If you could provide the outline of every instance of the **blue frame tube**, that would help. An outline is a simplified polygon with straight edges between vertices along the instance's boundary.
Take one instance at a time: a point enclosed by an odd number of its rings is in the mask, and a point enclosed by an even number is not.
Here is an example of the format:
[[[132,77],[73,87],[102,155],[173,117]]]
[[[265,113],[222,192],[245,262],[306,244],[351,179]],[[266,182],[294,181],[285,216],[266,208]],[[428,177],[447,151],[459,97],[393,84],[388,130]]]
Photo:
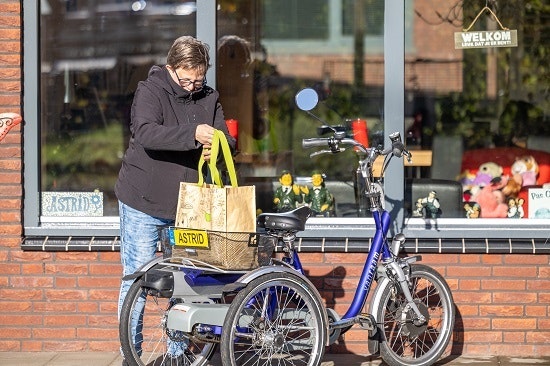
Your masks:
[[[348,310],[342,319],[347,319],[357,316],[361,311],[365,303],[376,273],[378,261],[381,253],[383,251],[383,256],[391,255],[387,247],[383,245],[386,239],[389,228],[391,222],[389,213],[385,211],[374,211],[373,216],[376,226],[376,231],[367,259],[365,263],[359,283],[352,302]]]

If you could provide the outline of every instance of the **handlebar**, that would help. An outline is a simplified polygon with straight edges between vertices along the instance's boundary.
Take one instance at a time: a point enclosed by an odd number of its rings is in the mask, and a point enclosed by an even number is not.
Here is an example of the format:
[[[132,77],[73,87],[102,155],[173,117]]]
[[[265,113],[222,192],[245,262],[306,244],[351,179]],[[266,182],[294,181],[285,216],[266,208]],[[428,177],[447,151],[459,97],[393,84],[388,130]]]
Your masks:
[[[399,132],[395,132],[389,135],[392,145],[386,150],[377,147],[367,148],[357,141],[351,138],[342,137],[337,135],[325,138],[308,138],[302,140],[302,148],[324,147],[328,147],[328,150],[322,150],[315,152],[310,155],[311,157],[322,154],[329,153],[336,153],[345,151],[345,146],[352,146],[356,148],[361,152],[367,156],[368,160],[372,163],[378,156],[383,155],[383,156],[391,154],[394,156],[399,157],[406,156],[409,162],[412,160],[412,154],[406,149],[401,139],[401,136]]]

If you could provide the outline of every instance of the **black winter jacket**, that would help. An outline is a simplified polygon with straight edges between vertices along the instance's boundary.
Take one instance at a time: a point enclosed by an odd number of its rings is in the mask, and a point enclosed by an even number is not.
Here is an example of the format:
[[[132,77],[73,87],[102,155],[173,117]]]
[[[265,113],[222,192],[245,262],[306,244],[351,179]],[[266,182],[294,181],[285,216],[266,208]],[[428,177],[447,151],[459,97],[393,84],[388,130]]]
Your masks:
[[[116,196],[120,201],[133,208],[155,217],[166,219],[175,219],[180,181],[198,182],[197,168],[202,148],[201,144],[195,140],[196,127],[200,124],[209,124],[225,133],[233,149],[236,141],[229,136],[221,105],[218,100],[218,92],[207,86],[197,92],[189,92],[182,89],[170,76],[166,67],[153,66],[146,80],[139,83],[132,103],[129,146],[123,158],[122,166],[115,187]]]

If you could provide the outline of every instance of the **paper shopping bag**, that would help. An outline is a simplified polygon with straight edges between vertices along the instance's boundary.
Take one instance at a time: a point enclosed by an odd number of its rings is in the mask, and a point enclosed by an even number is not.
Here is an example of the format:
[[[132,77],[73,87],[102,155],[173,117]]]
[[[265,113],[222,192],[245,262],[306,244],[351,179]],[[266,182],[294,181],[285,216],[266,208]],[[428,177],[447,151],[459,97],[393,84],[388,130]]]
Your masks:
[[[201,176],[198,184],[181,182],[177,208],[176,221],[176,234],[172,253],[173,257],[193,258],[224,269],[245,270],[257,267],[257,247],[255,239],[256,219],[255,186],[238,186],[233,163],[225,137],[221,131],[216,131],[212,147],[211,160],[208,165],[214,184],[205,184]],[[232,186],[224,186],[216,166],[217,155],[221,146]],[[204,163],[201,158],[199,171]]]

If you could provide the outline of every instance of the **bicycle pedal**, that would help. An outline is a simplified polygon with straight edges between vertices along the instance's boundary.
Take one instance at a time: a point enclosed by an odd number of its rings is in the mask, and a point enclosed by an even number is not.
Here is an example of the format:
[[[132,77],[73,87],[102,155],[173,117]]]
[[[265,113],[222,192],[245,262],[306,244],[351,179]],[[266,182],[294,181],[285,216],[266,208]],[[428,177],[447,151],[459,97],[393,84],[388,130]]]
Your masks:
[[[361,328],[367,330],[372,331],[376,329],[376,322],[374,318],[371,314],[365,313],[361,313],[358,317],[359,324]]]

